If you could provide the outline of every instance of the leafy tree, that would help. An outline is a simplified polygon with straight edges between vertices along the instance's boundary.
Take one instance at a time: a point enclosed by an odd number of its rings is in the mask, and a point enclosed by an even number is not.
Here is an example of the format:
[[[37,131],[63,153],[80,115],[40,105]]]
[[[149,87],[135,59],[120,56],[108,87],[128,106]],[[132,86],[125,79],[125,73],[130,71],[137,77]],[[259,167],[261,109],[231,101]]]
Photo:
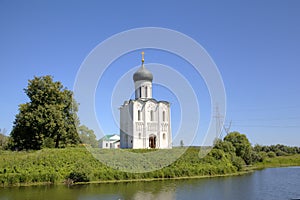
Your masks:
[[[14,147],[20,150],[25,149],[39,149],[43,146],[47,146],[47,144],[53,142],[56,148],[65,146],[69,144],[77,144],[79,140],[76,130],[76,124],[78,124],[78,118],[76,113],[78,110],[77,104],[73,98],[73,93],[65,88],[63,86],[60,82],[53,82],[52,76],[43,76],[41,77],[36,77],[28,82],[28,86],[24,90],[30,101],[27,103],[19,105],[19,112],[16,117],[11,135],[14,145]]]
[[[235,149],[236,155],[240,157],[244,160],[246,164],[251,164],[252,162],[252,148],[250,143],[246,136],[247,135],[241,134],[238,132],[230,132],[224,139],[224,141],[230,142],[234,147]]]
[[[214,158],[218,160],[223,159],[221,158],[225,157],[224,151],[220,149],[212,149],[209,153],[208,155],[213,157]]]
[[[82,125],[78,127],[78,132],[82,143],[84,144],[88,144],[92,146],[93,147],[98,147],[98,141],[96,139],[96,135],[95,135],[93,130],[90,129],[84,125]]]
[[[235,148],[232,144],[231,142],[226,141],[218,140],[215,144],[214,148],[223,150],[226,153],[234,153],[234,155],[236,150]]]
[[[241,171],[245,163],[243,159],[240,157],[234,155],[233,157],[232,155],[231,161],[234,166],[238,168],[236,169],[239,171]]]
[[[261,162],[265,159],[263,158],[261,152],[252,151],[251,154],[252,163]]]
[[[263,151],[263,146],[259,145],[260,144],[255,144],[255,147],[254,145],[253,149],[255,152],[259,152]]]

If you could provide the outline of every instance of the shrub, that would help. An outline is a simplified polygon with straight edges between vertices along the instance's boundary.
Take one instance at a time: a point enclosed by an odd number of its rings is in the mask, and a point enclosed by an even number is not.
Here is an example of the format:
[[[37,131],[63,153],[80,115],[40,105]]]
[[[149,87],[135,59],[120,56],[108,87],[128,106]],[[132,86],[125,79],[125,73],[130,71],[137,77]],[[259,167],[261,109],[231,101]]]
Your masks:
[[[276,154],[272,151],[271,151],[267,153],[267,156],[270,158],[272,158],[276,157]]]
[[[262,151],[258,153],[258,154],[260,158],[259,162],[263,162],[268,156],[266,152]]]
[[[70,179],[75,183],[78,182],[89,182],[89,179],[87,175],[83,172],[72,172],[65,178]]]
[[[276,156],[284,156],[289,155],[289,154],[283,151],[278,149],[276,152]]]
[[[217,149],[212,149],[212,150],[209,154],[209,156],[211,156],[217,160],[221,160],[224,156],[224,154],[223,150]]]
[[[240,171],[241,171],[243,167],[244,164],[245,166],[245,164],[244,160],[240,157],[236,156],[232,156],[231,163],[232,161],[233,166],[235,166],[239,172]]]

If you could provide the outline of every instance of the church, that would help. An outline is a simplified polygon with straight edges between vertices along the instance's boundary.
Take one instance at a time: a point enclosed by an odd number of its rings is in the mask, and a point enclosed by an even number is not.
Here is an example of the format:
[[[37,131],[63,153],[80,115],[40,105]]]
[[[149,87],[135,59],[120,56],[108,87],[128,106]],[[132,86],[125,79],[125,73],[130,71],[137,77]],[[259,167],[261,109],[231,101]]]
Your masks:
[[[120,148],[141,149],[168,149],[172,148],[171,116],[170,115],[170,103],[166,101],[158,101],[152,97],[152,87],[153,75],[144,65],[144,52],[142,52],[142,63],[140,68],[133,74],[133,78],[135,89],[135,99],[130,99],[129,101],[125,101],[120,108]]]

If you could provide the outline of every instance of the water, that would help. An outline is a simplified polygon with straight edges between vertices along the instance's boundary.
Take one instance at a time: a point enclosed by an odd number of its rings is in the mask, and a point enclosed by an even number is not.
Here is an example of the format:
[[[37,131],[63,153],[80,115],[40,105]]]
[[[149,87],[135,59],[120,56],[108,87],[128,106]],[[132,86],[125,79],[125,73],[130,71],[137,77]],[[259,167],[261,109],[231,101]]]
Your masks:
[[[35,200],[41,199],[46,200],[51,199],[60,200],[79,199],[77,200],[120,199],[146,200],[159,199],[167,200],[172,199],[203,199],[207,200],[211,199],[230,200],[235,199],[252,200],[272,200],[278,199],[283,200],[296,199],[300,199],[300,167],[291,167],[287,168],[271,168],[240,176],[182,180],[173,180],[144,182],[99,184],[79,185],[68,187],[63,185],[57,186],[40,186],[22,187],[0,188],[0,200],[22,199]]]

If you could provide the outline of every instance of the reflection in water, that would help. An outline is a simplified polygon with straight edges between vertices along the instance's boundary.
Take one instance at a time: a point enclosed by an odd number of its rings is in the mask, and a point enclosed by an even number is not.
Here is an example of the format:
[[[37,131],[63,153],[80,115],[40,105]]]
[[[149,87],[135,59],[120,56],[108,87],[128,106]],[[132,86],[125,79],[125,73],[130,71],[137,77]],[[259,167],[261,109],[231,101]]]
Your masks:
[[[57,186],[42,186],[22,187],[0,188],[0,200],[22,199],[35,200],[39,199],[50,200],[72,200],[76,199],[81,200],[111,199],[118,200],[144,200],[161,199],[165,200],[180,199],[222,199],[227,200],[238,199],[253,200],[262,199],[266,200],[277,199],[300,199],[300,168],[294,167],[292,168],[280,168],[266,169],[242,176],[198,179],[174,180],[143,182],[121,183],[78,185],[68,187],[63,185]]]
[[[135,200],[142,200],[140,199],[147,200],[151,200],[155,199],[164,200],[171,200],[175,199],[174,192],[175,191],[170,192],[172,191],[160,191],[159,193],[155,194],[154,194],[150,192],[146,192],[138,191],[133,197],[132,199]]]

